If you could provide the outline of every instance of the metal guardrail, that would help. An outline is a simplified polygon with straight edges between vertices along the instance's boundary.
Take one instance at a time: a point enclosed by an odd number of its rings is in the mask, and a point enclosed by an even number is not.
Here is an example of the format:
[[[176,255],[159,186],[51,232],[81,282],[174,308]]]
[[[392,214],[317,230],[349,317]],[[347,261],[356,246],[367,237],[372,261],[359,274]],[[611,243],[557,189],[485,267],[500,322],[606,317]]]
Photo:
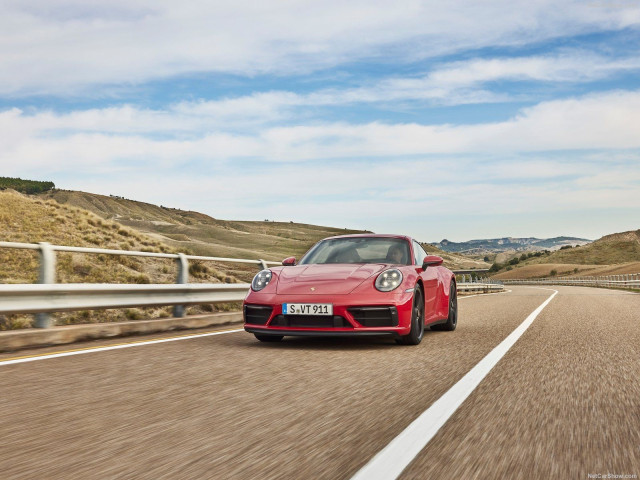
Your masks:
[[[40,262],[38,284],[30,285],[0,285],[0,313],[36,313],[35,328],[50,328],[53,323],[50,313],[55,311],[100,308],[114,308],[136,306],[174,305],[174,316],[182,318],[185,314],[185,305],[196,303],[215,303],[242,300],[248,289],[249,284],[200,285],[188,284],[189,260],[242,263],[259,265],[263,268],[281,263],[260,259],[256,260],[188,255],[182,253],[174,254],[52,245],[46,242],[36,244],[12,242],[0,242],[0,248],[38,250]],[[129,256],[163,258],[175,259],[177,263],[176,285],[56,284],[55,276],[56,268],[56,252],[64,252]],[[244,289],[242,296],[237,292],[240,287]],[[43,307],[48,301],[51,305],[50,309]],[[76,305],[69,309],[63,306],[67,304]],[[18,300],[22,306],[17,305]]]
[[[452,270],[453,273],[457,275],[470,274],[486,273],[489,272],[489,269],[462,269],[458,270]]]
[[[515,285],[560,285],[581,286],[604,287],[633,288],[640,289],[640,274],[627,274],[623,275],[598,276],[584,277],[563,277],[553,278],[531,279],[508,279],[502,280],[504,284]]]
[[[46,242],[40,242],[37,244],[13,242],[0,242],[0,248],[9,248],[37,250],[41,252],[67,252],[129,256],[147,257],[179,259],[184,258],[187,260],[198,260],[228,262],[256,264],[265,268],[269,265],[281,265],[280,262],[267,261],[260,259],[255,260],[219,257],[188,255],[180,253],[176,254],[171,254],[139,251],[119,250],[79,247],[52,245]],[[55,263],[52,267],[55,268]]]
[[[471,293],[479,292],[486,293],[497,292],[504,291],[504,285],[496,283],[458,283],[457,288],[458,292]]]
[[[37,244],[10,242],[0,242],[0,248],[28,249],[38,251],[40,260],[38,284],[10,284],[0,285],[0,314],[30,313],[36,315],[35,328],[50,328],[53,324],[51,313],[55,312],[88,309],[141,307],[168,305],[174,305],[174,316],[182,318],[185,314],[185,305],[204,303],[218,303],[244,300],[250,284],[188,284],[189,260],[255,264],[265,268],[271,265],[281,265],[281,263],[271,261],[188,255],[181,253],[175,254],[53,245],[43,242]],[[128,284],[56,284],[56,252],[63,252],[131,256],[175,259],[177,264],[176,285],[161,284],[132,285]],[[460,292],[486,292],[504,290],[502,285],[489,279],[474,278],[465,271],[457,271],[458,276],[463,280],[457,285]],[[468,276],[469,283],[465,282]]]
[[[180,305],[237,301],[243,301],[251,284],[239,283],[241,284],[189,284],[185,285],[151,284],[141,285],[115,284],[18,284],[0,285],[0,314],[29,313],[43,313],[89,309],[141,307],[164,305]]]

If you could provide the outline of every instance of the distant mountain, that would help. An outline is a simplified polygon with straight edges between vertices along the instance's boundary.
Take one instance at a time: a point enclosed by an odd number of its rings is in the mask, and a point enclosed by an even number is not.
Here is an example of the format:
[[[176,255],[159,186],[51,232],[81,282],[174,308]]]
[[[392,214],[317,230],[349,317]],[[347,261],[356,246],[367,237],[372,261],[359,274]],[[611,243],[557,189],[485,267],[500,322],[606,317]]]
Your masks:
[[[493,239],[478,239],[465,242],[452,242],[445,239],[433,245],[438,248],[448,252],[463,253],[469,255],[479,255],[509,251],[520,251],[557,250],[564,246],[578,246],[588,244],[591,240],[573,237],[562,236],[546,239],[541,239],[533,237],[523,238],[506,237]]]
[[[444,260],[444,265],[448,268],[455,270],[465,270],[486,269],[490,268],[491,264],[478,259],[474,259],[465,255],[444,251],[437,248],[432,244],[422,243],[424,250],[430,255],[436,255],[442,257]]]

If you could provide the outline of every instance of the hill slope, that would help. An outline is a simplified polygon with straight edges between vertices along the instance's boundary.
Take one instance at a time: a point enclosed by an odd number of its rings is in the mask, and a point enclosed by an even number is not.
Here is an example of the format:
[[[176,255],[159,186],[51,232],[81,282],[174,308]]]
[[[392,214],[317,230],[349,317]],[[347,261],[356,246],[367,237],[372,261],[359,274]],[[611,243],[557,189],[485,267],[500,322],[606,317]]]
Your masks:
[[[256,221],[232,221],[220,220],[201,213],[164,207],[122,198],[75,191],[53,190],[42,197],[89,210],[105,219],[112,219],[141,231],[179,250],[189,249],[197,254],[235,258],[249,258],[279,261],[288,256],[299,258],[316,242],[329,236],[353,233],[367,233],[367,231],[353,230],[296,223]],[[457,254],[451,254],[426,244],[426,251],[445,258],[445,265],[454,269],[488,268],[488,264]],[[255,272],[255,268],[226,264],[224,269],[247,281]]]
[[[635,274],[640,272],[640,262],[628,262],[614,265],[564,264],[551,263],[545,264],[535,264],[519,266],[509,271],[503,271],[491,277],[495,279],[515,279],[544,278],[551,277],[554,270],[558,276],[597,276],[612,275]]]
[[[559,263],[584,264],[606,265],[617,264],[633,261],[640,261],[640,230],[636,230],[608,235],[601,238],[590,244],[574,248],[556,251],[549,256],[549,261]]]
[[[549,276],[551,271],[555,270],[558,275],[604,275],[634,273],[638,273],[640,269],[640,230],[607,235],[589,244],[576,247],[563,249],[540,256],[527,259],[514,266],[513,270],[499,272],[494,278],[528,278]]]
[[[304,253],[317,241],[328,236],[352,233],[364,233],[363,231],[317,226],[297,223],[219,220],[198,212],[179,210],[116,197],[111,197],[83,192],[57,190],[43,195],[60,203],[72,205],[90,210],[105,219],[112,219],[146,233],[178,249],[188,248],[197,254],[236,258],[252,258],[279,261],[288,256],[300,257]]]

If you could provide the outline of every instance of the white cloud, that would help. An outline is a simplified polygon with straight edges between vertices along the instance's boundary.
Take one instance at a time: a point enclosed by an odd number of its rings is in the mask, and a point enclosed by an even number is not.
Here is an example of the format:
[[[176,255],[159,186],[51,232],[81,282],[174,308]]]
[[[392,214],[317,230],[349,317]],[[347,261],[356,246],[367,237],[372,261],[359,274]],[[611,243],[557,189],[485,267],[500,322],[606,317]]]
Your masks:
[[[446,85],[451,88],[457,86],[466,86],[500,80],[529,80],[551,82],[577,82],[597,80],[622,71],[635,70],[640,69],[640,59],[636,57],[617,59],[610,59],[590,52],[577,50],[568,50],[561,53],[523,57],[497,58],[485,58],[456,62],[446,65],[432,73],[428,78],[429,83],[440,85]]]
[[[363,125],[333,124],[329,125],[274,128],[265,132],[262,137],[266,142],[265,156],[285,161],[315,158],[332,158],[356,156],[393,157],[408,155],[472,152],[514,152],[577,149],[582,150],[604,148],[619,149],[640,148],[640,138],[637,134],[637,126],[640,121],[640,92],[612,92],[579,98],[544,102],[533,107],[522,110],[518,116],[503,122],[468,125],[436,125],[371,123]]]
[[[551,0],[514,4],[505,0],[447,2],[404,0],[394,2],[289,0],[285,2],[256,2],[245,0],[231,2],[202,0],[177,3],[169,0],[112,0],[108,2],[60,1],[41,0],[27,3],[15,0],[0,5],[0,94],[52,93],[57,94],[94,93],[92,85],[128,84],[196,72],[222,72],[243,74],[308,72],[362,59],[375,59],[390,53],[402,62],[489,46],[521,45],[556,37],[636,26],[640,23],[640,6],[634,3],[618,8],[590,5],[580,0],[565,1],[561,8]]]
[[[184,101],[155,110],[140,108],[134,105],[122,105],[59,113],[48,111],[24,112],[16,108],[0,112],[0,121],[6,134],[5,141],[16,142],[29,133],[46,134],[50,132],[126,134],[161,134],[173,138],[201,136],[213,132],[227,131],[231,132],[264,130],[269,125],[313,120],[316,116],[315,107],[342,107],[359,103],[368,103],[396,108],[404,103],[409,108],[424,108],[423,102],[449,105],[509,101],[509,94],[484,90],[487,82],[502,80],[531,80],[553,82],[568,82],[598,80],[622,71],[632,71],[640,68],[640,58],[610,59],[575,50],[555,55],[492,59],[476,59],[439,65],[426,75],[410,77],[390,77],[361,87],[342,89],[323,89],[304,94],[285,91],[256,92],[249,95],[213,100]],[[267,136],[286,135],[277,129],[273,129]],[[299,135],[309,129],[297,129]]]
[[[335,123],[284,127],[266,127],[244,133],[229,133],[214,127],[217,121],[197,111],[192,115],[182,108],[159,112],[140,110],[130,107],[57,114],[46,112],[28,115],[15,108],[0,113],[0,129],[4,132],[0,146],[0,164],[6,169],[40,168],[47,165],[59,171],[69,168],[88,170],[124,162],[158,162],[165,167],[186,162],[219,163],[241,158],[251,158],[260,161],[298,162],[334,158],[386,158],[390,160],[412,155],[458,154],[502,154],[556,150],[640,149],[640,136],[636,133],[640,121],[640,91],[621,91],[546,102],[524,109],[513,118],[502,122],[461,125],[386,124],[377,122],[362,124]],[[166,133],[175,128],[178,133],[167,137]]]

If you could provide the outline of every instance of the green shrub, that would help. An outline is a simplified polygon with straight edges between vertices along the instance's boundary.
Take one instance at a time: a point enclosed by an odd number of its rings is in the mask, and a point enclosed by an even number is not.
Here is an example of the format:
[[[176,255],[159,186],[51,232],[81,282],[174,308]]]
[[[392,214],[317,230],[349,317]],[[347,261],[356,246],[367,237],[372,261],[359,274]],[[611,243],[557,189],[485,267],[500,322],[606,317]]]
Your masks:
[[[196,262],[191,262],[189,265],[189,274],[195,277],[199,277],[204,276],[209,273],[209,268],[201,262],[195,261]]]
[[[18,178],[4,177],[0,177],[0,191],[8,188],[27,194],[36,194],[45,192],[55,188],[55,183],[48,181],[41,181],[25,180]]]
[[[143,318],[141,313],[139,310],[135,309],[128,309],[125,311],[125,315],[128,320],[139,320]]]

